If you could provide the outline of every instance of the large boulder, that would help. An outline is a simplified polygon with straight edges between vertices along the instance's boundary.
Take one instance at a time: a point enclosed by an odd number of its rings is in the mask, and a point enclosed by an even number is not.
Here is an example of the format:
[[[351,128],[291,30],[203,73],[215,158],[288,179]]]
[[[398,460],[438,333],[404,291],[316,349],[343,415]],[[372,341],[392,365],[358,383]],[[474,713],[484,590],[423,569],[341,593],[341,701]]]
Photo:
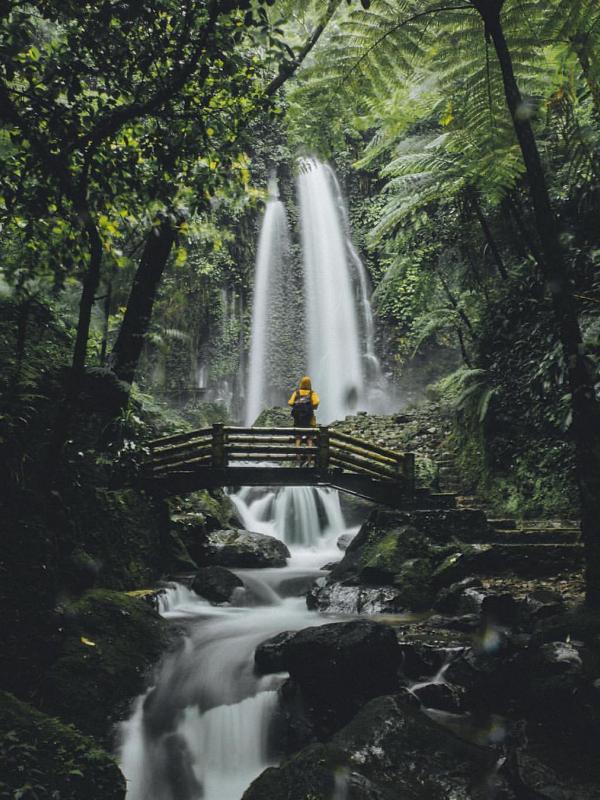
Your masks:
[[[146,673],[162,654],[169,640],[168,627],[150,603],[140,598],[108,590],[93,590],[63,609],[62,622],[64,636],[60,654],[46,675],[43,692],[46,705],[50,711],[75,724],[81,731],[101,739],[108,737],[111,725],[127,713],[131,700],[145,689]]]
[[[295,634],[294,632],[284,631],[263,642],[256,648],[254,658],[256,671],[260,674],[265,674],[285,671],[284,652],[285,646]]]
[[[191,587],[194,592],[215,604],[226,603],[230,601],[232,595],[236,588],[243,587],[243,583],[241,579],[228,569],[218,566],[209,566],[199,569],[193,579]]]
[[[80,733],[73,727],[42,713],[8,693],[0,692],[0,751],[2,758],[2,765],[0,769],[0,796],[14,798],[21,797],[58,798],[65,800],[125,800],[125,780],[112,756],[98,746],[96,742]]]
[[[419,711],[405,695],[377,697],[366,704],[353,719],[326,744],[312,744],[276,768],[269,768],[259,776],[244,794],[243,800],[307,800],[329,800],[333,797],[346,797],[350,800],[386,800],[399,797],[409,800],[442,800],[490,795],[471,793],[474,784],[481,783],[491,775],[496,757],[492,751],[470,744],[455,737]]]
[[[397,674],[400,656],[396,635],[391,627],[366,620],[349,621],[304,629],[296,633],[284,646],[283,662],[293,682],[298,686],[307,708],[316,721],[316,725],[321,734],[334,730],[349,720],[354,712],[370,698],[395,691],[399,685]]]
[[[234,530],[219,530],[211,532],[207,535],[201,546],[198,561],[204,565],[216,565],[225,567],[238,568],[282,567],[286,565],[286,559],[290,557],[289,550],[283,542],[273,537],[240,529]]]
[[[392,586],[384,586],[378,587],[346,585],[339,583],[327,583],[324,579],[316,581],[306,596],[308,609],[337,614],[351,615],[358,614],[373,614],[396,613],[406,609],[405,597],[399,590]]]

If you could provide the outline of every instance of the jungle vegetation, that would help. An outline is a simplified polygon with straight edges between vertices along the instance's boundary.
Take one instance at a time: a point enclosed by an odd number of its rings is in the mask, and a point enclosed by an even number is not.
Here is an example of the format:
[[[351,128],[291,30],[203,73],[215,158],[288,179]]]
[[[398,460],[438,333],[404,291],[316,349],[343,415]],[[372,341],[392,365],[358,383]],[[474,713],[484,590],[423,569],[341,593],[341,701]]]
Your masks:
[[[1,436],[9,484],[53,492],[53,477],[78,448],[79,400],[94,370],[113,377],[123,390],[107,395],[105,413],[111,420],[132,420],[131,386],[152,394],[155,361],[188,381],[191,351],[209,349],[215,378],[235,373],[231,343],[246,342],[256,223],[269,170],[278,167],[292,185],[294,156],[308,151],[333,160],[347,187],[355,237],[370,270],[386,365],[400,383],[443,352],[455,354],[432,376],[438,391],[453,401],[459,420],[457,437],[465,468],[502,480],[507,474],[516,505],[524,499],[518,487],[544,473],[542,512],[573,478],[579,496],[562,504],[580,513],[587,556],[588,602],[600,604],[600,412],[598,406],[600,207],[600,7],[592,0],[375,0],[296,3],[292,0],[154,0],[150,3],[4,0],[0,5],[0,269],[8,332],[3,347]],[[45,313],[60,330],[63,346],[31,340],[30,332]],[[214,335],[224,317],[223,291],[233,293],[239,306]],[[105,420],[95,448],[102,450],[113,431]],[[33,423],[44,407],[44,425]],[[49,391],[48,368],[55,370]]]

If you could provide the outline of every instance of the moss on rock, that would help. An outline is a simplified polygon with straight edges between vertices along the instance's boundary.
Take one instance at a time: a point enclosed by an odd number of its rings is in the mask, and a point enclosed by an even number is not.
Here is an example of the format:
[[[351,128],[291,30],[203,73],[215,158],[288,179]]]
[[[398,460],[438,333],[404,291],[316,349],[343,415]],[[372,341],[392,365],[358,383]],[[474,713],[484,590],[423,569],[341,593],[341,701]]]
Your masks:
[[[49,709],[74,724],[84,732],[101,738],[107,735],[110,725],[124,714],[130,701],[143,690],[145,677],[148,667],[159,658],[168,641],[166,624],[145,600],[108,590],[95,590],[88,593],[64,609],[65,637],[60,655],[49,671],[45,685],[46,698]]]
[[[0,798],[34,797],[39,798],[59,798],[63,800],[122,800],[125,796],[125,781],[114,759],[93,741],[81,734],[72,727],[42,713],[7,693],[0,692]]]

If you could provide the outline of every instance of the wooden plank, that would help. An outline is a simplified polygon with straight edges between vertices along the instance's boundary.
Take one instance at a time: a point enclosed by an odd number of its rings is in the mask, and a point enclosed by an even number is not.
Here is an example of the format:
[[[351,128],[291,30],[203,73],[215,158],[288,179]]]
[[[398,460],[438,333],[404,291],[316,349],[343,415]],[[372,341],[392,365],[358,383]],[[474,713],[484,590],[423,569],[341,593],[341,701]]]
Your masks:
[[[228,455],[232,461],[276,461],[291,461],[295,459],[297,455],[304,456],[309,448],[302,448],[302,449],[285,453],[238,452],[234,453],[228,452]],[[310,451],[307,455],[311,455]],[[313,451],[316,452],[316,447]]]
[[[227,438],[228,443],[252,444],[279,443],[286,443],[293,442],[297,438],[295,434],[291,434],[287,436],[281,435],[277,436],[271,435],[263,437],[257,436],[248,436],[240,434],[234,434],[228,433]]]
[[[212,428],[204,428],[158,438],[150,441],[148,445],[152,447],[159,445],[184,441],[190,438],[210,436],[212,433]]]
[[[317,427],[297,428],[291,426],[286,428],[274,427],[256,427],[246,428],[231,426],[229,426],[224,428],[227,434],[246,434],[250,435],[257,434],[261,435],[274,434],[286,434],[293,435],[297,434],[302,435],[309,434],[316,435],[319,429]]]
[[[352,463],[345,458],[341,458],[331,453],[330,456],[330,465],[341,467],[346,470],[351,470],[355,473],[367,476],[371,478],[375,478],[383,482],[393,482],[394,476],[383,475],[379,472],[372,470],[365,466]]]
[[[154,451],[147,457],[147,461],[154,463],[158,463],[167,462],[173,460],[183,460],[186,456],[193,457],[197,455],[204,454],[212,454],[212,444],[202,446],[183,446],[167,451]]]
[[[386,478],[397,479],[398,475],[394,469],[390,469],[376,462],[370,461],[347,453],[332,446],[330,449],[330,458],[335,458],[350,465],[367,469],[372,472],[380,475]]]
[[[166,445],[163,447],[154,446],[150,448],[151,452],[157,454],[188,449],[195,447],[201,447],[206,445],[211,446],[211,438],[209,437],[198,438],[191,439],[178,443]]]
[[[187,459],[183,461],[177,461],[160,464],[149,464],[150,468],[154,474],[161,472],[165,472],[177,469],[180,467],[194,466],[200,464],[211,465],[211,455],[203,456],[197,458]]]
[[[215,468],[222,468],[227,466],[227,455],[225,451],[225,427],[223,423],[215,423],[212,428],[212,463]]]
[[[332,447],[336,447],[345,452],[348,452],[389,466],[395,470],[398,463],[398,458],[391,458],[387,456],[383,456],[370,450],[368,446],[361,448],[355,446],[344,442],[336,441],[335,436],[330,436],[330,443]]]
[[[341,441],[361,447],[395,460],[404,456],[403,452],[394,451],[347,434],[341,432],[334,429],[330,429],[330,438],[332,439],[336,438]]]
[[[329,431],[328,426],[321,426],[320,430],[320,434],[318,442],[318,449],[319,453],[318,460],[318,465],[321,470],[327,470],[329,466],[330,449],[329,442]]]
[[[232,454],[243,452],[252,453],[278,454],[291,453],[294,455],[300,455],[304,453],[316,453],[319,449],[315,446],[303,446],[297,447],[293,445],[272,445],[266,444],[246,446],[244,443],[229,443],[224,446],[227,453]]]

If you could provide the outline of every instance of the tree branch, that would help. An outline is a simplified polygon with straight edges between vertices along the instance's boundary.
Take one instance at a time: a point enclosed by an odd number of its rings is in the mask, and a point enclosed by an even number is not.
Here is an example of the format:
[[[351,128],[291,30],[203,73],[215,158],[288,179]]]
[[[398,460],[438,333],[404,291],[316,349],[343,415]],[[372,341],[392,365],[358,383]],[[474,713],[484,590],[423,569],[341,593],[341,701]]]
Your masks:
[[[325,28],[331,19],[341,0],[329,0],[327,8],[320,22],[311,33],[296,57],[293,61],[286,62],[280,66],[278,74],[268,85],[265,90],[265,94],[268,98],[275,94],[278,90],[297,70],[314,47],[318,41]]]

